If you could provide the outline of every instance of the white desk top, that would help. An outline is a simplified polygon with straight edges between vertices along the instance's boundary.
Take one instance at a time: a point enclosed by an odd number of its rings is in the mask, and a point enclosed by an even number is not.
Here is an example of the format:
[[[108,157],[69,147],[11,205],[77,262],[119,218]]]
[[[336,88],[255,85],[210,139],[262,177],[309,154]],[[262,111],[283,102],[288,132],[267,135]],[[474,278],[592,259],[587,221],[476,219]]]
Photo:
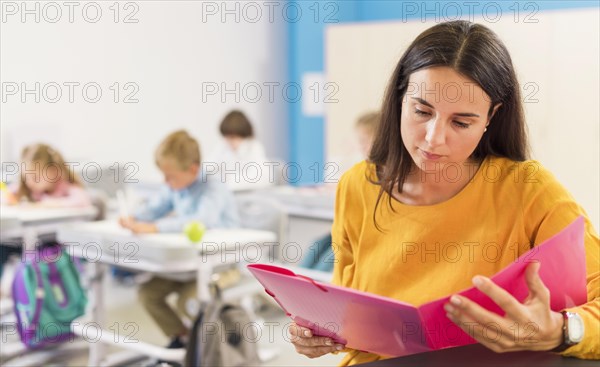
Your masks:
[[[59,228],[66,223],[93,219],[97,214],[97,209],[93,206],[78,208],[47,208],[20,206],[0,206],[0,237],[2,240],[20,238],[30,247],[35,246],[39,235],[56,233]]]
[[[333,221],[334,217],[334,213],[333,209],[313,208],[298,206],[287,205],[286,208],[288,215],[297,217],[301,217],[326,221]]]
[[[0,206],[0,216],[3,224],[5,220],[15,221],[16,220],[25,225],[32,225],[40,223],[63,221],[77,219],[91,219],[98,213],[94,206],[75,208],[47,208],[20,206]]]
[[[263,244],[276,242],[276,234],[272,232],[252,229],[217,229],[207,230],[201,242],[193,243],[183,233],[135,234],[128,230],[121,227],[114,221],[101,221],[75,224],[64,226],[58,231],[58,238],[74,255],[84,257],[89,260],[105,262],[129,268],[157,272],[197,270],[200,254],[212,255],[225,251],[231,258],[244,247],[251,246],[258,248]]]
[[[3,232],[12,230],[19,227],[20,226],[20,222],[17,218],[11,217],[7,217],[1,216],[0,219],[0,230]]]
[[[304,187],[282,186],[277,186],[257,192],[260,195],[268,195],[268,197],[277,201],[283,206],[289,215],[329,221],[333,220],[334,214],[335,190],[334,186],[323,185],[319,186]]]
[[[123,228],[115,221],[103,221],[80,223],[66,226],[60,230],[62,236],[74,234],[89,235],[110,241],[121,240],[152,244],[159,244],[162,246],[176,248],[193,246],[198,250],[202,251],[214,243],[221,244],[234,245],[237,243],[249,243],[276,241],[276,236],[273,232],[260,230],[242,228],[224,229],[210,229],[206,231],[201,242],[197,243],[192,242],[182,233],[164,233],[142,234],[134,234],[130,230]]]

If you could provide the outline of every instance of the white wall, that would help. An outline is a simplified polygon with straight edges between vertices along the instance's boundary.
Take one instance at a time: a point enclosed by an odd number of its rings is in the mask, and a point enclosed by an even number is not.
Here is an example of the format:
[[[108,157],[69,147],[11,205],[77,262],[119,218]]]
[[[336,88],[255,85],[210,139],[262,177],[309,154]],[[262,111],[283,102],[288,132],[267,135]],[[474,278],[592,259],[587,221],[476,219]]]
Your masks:
[[[134,177],[144,181],[161,180],[153,162],[153,151],[163,137],[175,129],[184,128],[198,138],[205,155],[213,148],[219,136],[218,123],[228,110],[237,107],[247,112],[270,157],[287,159],[286,105],[279,92],[270,103],[263,82],[286,83],[286,27],[280,12],[270,19],[265,7],[259,20],[254,9],[243,9],[244,3],[227,5],[233,12],[222,21],[223,9],[220,2],[180,1],[137,1],[125,8],[126,2],[120,2],[118,24],[114,20],[114,2],[96,2],[103,12],[97,23],[88,22],[81,12],[88,2],[79,2],[73,13],[73,23],[69,21],[69,8],[58,2],[63,16],[55,23],[50,23],[57,15],[56,9],[49,7],[44,10],[45,2],[30,2],[29,9],[34,9],[35,3],[41,4],[39,24],[31,14],[22,22],[21,2],[3,2],[0,42],[0,76],[4,101],[0,114],[2,162],[15,161],[23,144],[41,140],[57,145],[69,161],[93,161],[108,165],[118,162],[136,162],[141,170]],[[61,84],[62,98],[55,104],[44,100],[55,98],[55,88],[49,88],[36,104],[34,95],[10,94],[11,83],[23,83],[32,89],[37,81],[41,89],[53,82]],[[234,94],[226,95],[223,103],[220,93],[203,98],[202,83],[226,83],[227,88],[233,89],[236,82],[240,82],[240,103],[236,103]],[[99,83],[103,95],[97,103],[86,102],[82,96],[82,86],[90,82]],[[133,82],[140,88],[135,95],[139,103],[124,104],[123,100],[134,88],[124,89],[124,83]],[[243,87],[249,83],[259,83],[263,96],[256,104],[253,90],[243,95]],[[113,102],[114,92],[108,88],[116,82],[121,84],[120,103]],[[73,103],[69,103],[68,88],[63,82],[77,82]],[[96,4],[87,8],[87,19],[94,20]],[[124,16],[132,14],[137,23],[124,23]],[[88,97],[94,98],[93,90],[88,90]]]
[[[504,17],[495,24],[476,19],[496,32],[509,49],[521,84],[534,158],[551,170],[583,206],[598,230],[600,221],[600,111],[597,104],[600,99],[600,31],[599,8],[539,12],[535,16],[539,23],[515,22],[512,17]],[[419,33],[433,24],[417,21],[335,25],[328,27],[326,34],[326,66],[327,80],[338,85],[339,91],[336,96],[339,102],[326,105],[326,149],[328,161],[339,161],[349,154],[347,141],[353,140],[353,123],[360,114],[367,110],[379,108],[387,82],[403,51]]]

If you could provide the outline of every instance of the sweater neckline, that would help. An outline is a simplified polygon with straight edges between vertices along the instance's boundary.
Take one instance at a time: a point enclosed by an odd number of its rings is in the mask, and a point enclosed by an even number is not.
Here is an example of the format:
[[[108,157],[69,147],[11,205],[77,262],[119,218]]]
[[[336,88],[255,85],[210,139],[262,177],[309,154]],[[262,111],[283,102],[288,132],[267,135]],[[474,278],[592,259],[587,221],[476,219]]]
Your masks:
[[[438,209],[451,204],[459,200],[473,190],[473,188],[480,177],[482,171],[488,166],[491,159],[491,156],[486,156],[482,161],[477,170],[469,182],[458,192],[453,196],[448,199],[438,203],[427,205],[410,205],[402,202],[391,195],[391,202],[394,209]],[[390,196],[388,193],[384,192],[382,196],[382,201],[389,202]],[[373,172],[376,173],[373,165]]]

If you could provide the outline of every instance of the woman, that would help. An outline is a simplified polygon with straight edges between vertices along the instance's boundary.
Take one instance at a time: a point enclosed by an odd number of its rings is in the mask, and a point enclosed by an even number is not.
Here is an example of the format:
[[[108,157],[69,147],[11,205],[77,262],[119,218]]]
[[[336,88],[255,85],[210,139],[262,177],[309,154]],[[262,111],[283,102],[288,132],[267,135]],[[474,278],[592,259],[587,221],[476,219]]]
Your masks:
[[[528,161],[528,144],[519,87],[509,53],[497,36],[486,27],[464,21],[437,24],[419,35],[402,56],[390,80],[382,108],[382,121],[368,161],[359,163],[343,176],[339,184],[332,235],[336,257],[333,283],[419,305],[475,285],[505,311],[504,317],[490,312],[456,294],[445,307],[448,317],[479,342],[497,352],[524,350],[550,350],[581,358],[600,358],[600,265],[598,236],[586,216],[584,241],[586,250],[588,303],[559,312],[550,310],[548,291],[538,275],[539,263],[531,264],[525,272],[530,295],[522,304],[491,282],[488,277],[510,264],[520,255],[557,233],[585,212],[547,170],[535,161]],[[314,337],[308,329],[293,324],[290,329],[297,352],[314,357],[342,349],[326,338]],[[582,340],[571,340],[564,330],[565,317],[579,320],[586,330]],[[347,349],[342,365],[373,361],[384,357]],[[493,340],[485,334],[490,323],[498,325],[500,331]],[[536,337],[530,337],[532,324]]]

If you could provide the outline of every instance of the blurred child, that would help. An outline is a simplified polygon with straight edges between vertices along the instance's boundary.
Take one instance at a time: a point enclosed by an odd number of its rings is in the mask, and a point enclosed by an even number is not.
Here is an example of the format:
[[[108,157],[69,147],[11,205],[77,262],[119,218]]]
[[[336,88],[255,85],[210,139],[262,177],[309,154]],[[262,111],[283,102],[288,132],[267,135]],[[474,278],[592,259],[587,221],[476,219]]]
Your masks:
[[[45,144],[33,144],[22,149],[20,178],[17,186],[2,190],[2,204],[7,205],[25,204],[38,207],[83,207],[91,205],[91,199],[75,174],[67,165],[60,152]],[[0,245],[0,275],[2,274],[3,268],[11,254],[20,254],[22,250],[15,246]]]
[[[223,228],[237,226],[238,217],[233,197],[225,185],[201,172],[200,167],[201,159],[199,145],[186,131],[180,130],[173,133],[166,137],[156,150],[155,159],[157,165],[164,175],[166,187],[146,205],[140,208],[133,217],[120,219],[120,224],[136,233],[183,232],[184,226],[192,220],[200,221],[208,228]],[[186,279],[181,279],[181,274],[170,276],[156,276],[141,286],[139,294],[142,303],[165,334],[171,338],[168,348],[183,348],[188,338],[188,331],[180,317],[166,302],[167,296],[174,292],[178,294],[178,309],[180,313],[193,319],[194,315],[186,307],[187,301],[196,296],[196,285],[194,273]]]
[[[269,184],[269,176],[267,168],[263,163],[267,161],[264,147],[261,142],[255,139],[252,125],[246,115],[240,111],[234,109],[224,117],[220,125],[220,132],[224,139],[212,152],[206,162],[218,164],[220,175],[232,190],[252,189],[265,186]],[[236,174],[224,174],[227,172],[236,172]],[[245,167],[249,163],[253,164]]]
[[[332,250],[332,236],[329,234],[317,240],[313,245],[308,248],[308,253],[303,256],[300,265],[302,267],[329,272],[333,271],[334,261],[334,254]],[[381,116],[378,112],[371,112],[363,114],[356,122],[355,128],[358,145],[362,159],[368,159],[371,147],[374,140]]]
[[[29,203],[37,206],[50,207],[82,207],[91,205],[91,200],[74,172],[70,170],[62,156],[58,151],[45,144],[34,144],[24,148],[21,155],[21,171],[19,184],[15,191],[8,190],[4,192],[4,204],[13,205],[20,203]]]
[[[356,122],[355,127],[356,136],[358,141],[359,149],[363,159],[367,159],[369,155],[375,136],[375,134],[379,125],[380,115],[378,112],[371,112],[363,114]]]

